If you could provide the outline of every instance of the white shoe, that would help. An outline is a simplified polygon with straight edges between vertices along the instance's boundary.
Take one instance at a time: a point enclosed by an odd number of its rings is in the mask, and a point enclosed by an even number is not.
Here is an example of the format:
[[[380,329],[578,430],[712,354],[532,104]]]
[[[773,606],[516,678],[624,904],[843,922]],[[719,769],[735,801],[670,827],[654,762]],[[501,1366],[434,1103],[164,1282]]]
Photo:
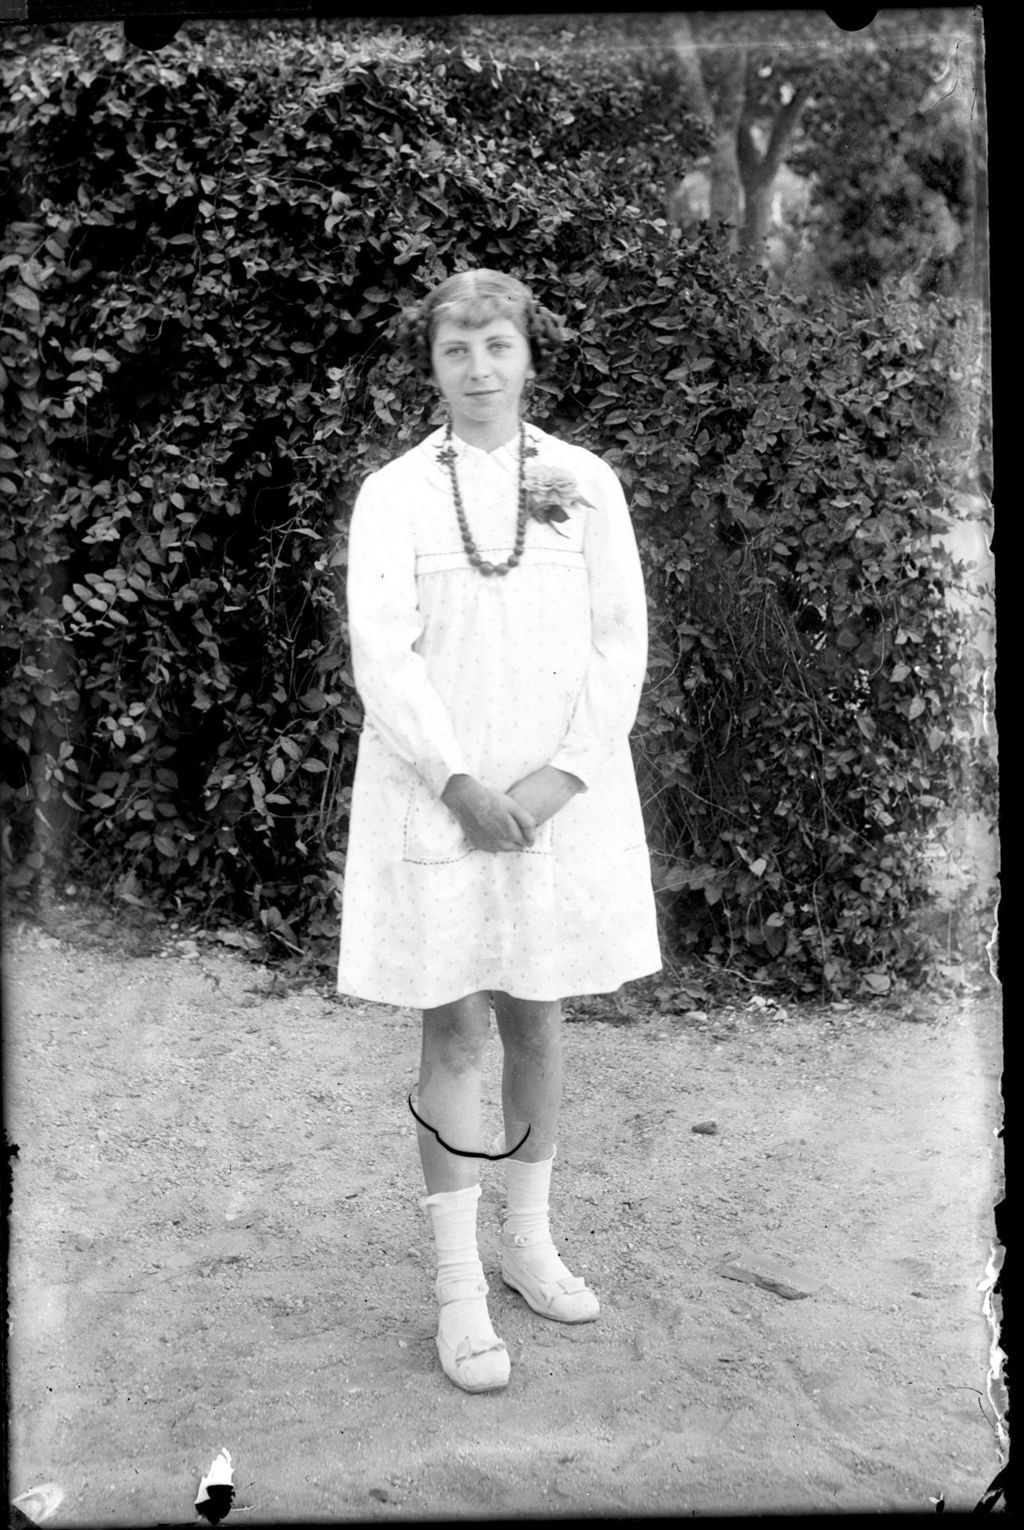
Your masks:
[[[510,1379],[510,1359],[505,1344],[493,1331],[485,1301],[489,1290],[486,1281],[454,1281],[438,1286],[440,1309],[436,1343],[443,1370],[452,1382],[466,1392],[475,1393],[502,1389]]]
[[[598,1299],[582,1277],[573,1276],[563,1263],[550,1239],[530,1244],[527,1234],[512,1235],[504,1234],[502,1240],[501,1273],[504,1283],[522,1295],[532,1309],[541,1316],[565,1323],[579,1323],[596,1320],[600,1310]]]

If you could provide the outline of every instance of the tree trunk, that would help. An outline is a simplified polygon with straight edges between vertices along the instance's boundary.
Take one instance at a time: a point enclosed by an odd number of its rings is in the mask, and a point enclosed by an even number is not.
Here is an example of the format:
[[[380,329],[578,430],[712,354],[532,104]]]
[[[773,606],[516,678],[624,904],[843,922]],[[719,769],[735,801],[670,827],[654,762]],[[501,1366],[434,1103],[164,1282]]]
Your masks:
[[[741,168],[738,157],[738,134],[745,103],[746,50],[739,50],[729,62],[722,81],[721,94],[715,120],[715,145],[711,160],[711,183],[710,216],[713,223],[721,222],[731,227],[730,246],[735,251],[739,246],[739,228],[742,217],[744,191]]]
[[[675,45],[687,82],[693,108],[714,131],[714,143],[709,166],[710,190],[710,218],[713,223],[723,223],[731,229],[730,244],[734,250],[738,248],[743,194],[741,177],[737,157],[737,130],[743,113],[746,66],[746,50],[738,47],[726,66],[721,82],[717,107],[712,104],[706,83],[700,45],[688,15],[682,12],[676,19]]]
[[[771,201],[776,179],[799,121],[800,115],[811,92],[810,83],[799,86],[772,122],[767,144],[763,152],[758,147],[754,132],[755,124],[751,114],[745,112],[738,125],[736,135],[736,157],[743,188],[744,214],[740,238],[740,250],[748,258],[765,262],[767,258],[765,244],[771,228]],[[754,99],[752,90],[744,93],[746,99]]]
[[[759,179],[744,186],[744,214],[739,236],[739,247],[743,254],[753,259],[765,259],[765,244],[771,229],[771,206],[775,178]]]

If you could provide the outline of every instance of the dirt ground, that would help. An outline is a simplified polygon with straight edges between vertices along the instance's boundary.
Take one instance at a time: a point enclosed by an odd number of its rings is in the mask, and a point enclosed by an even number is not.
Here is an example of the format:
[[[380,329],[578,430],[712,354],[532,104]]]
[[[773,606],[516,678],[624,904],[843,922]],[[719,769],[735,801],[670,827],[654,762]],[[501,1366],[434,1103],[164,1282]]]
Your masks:
[[[1002,1179],[999,995],[984,979],[911,1004],[781,1009],[757,1000],[688,1017],[589,1009],[567,1025],[568,1090],[552,1207],[562,1253],[601,1295],[601,1320],[573,1329],[537,1318],[496,1276],[500,1168],[485,1169],[480,1236],[494,1322],[512,1354],[512,1382],[503,1393],[468,1397],[443,1378],[433,1343],[432,1257],[406,1100],[418,1064],[418,1017],[286,985],[233,950],[168,929],[148,955],[130,954],[113,924],[86,940],[71,915],[56,935],[25,921],[8,926],[5,965],[7,1133],[16,1150],[10,1250],[10,1496],[49,1481],[64,1495],[51,1525],[192,1523],[199,1476],[225,1446],[236,1464],[232,1522],[909,1510],[972,1509],[1005,1460],[1001,1389],[990,1381],[993,1329],[985,1310]],[[796,1300],[718,1274],[723,1258],[736,1254],[780,1259],[811,1294]],[[498,1130],[498,1043],[493,1043],[487,1080],[489,1117]]]

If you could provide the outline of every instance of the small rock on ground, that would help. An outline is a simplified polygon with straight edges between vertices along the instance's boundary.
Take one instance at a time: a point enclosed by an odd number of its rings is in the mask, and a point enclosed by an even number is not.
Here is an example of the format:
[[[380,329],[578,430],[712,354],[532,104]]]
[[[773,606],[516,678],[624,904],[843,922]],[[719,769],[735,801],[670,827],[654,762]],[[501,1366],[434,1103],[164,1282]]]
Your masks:
[[[806,1271],[774,1254],[744,1253],[727,1256],[716,1268],[716,1273],[730,1279],[754,1284],[788,1300],[807,1298],[820,1284]]]

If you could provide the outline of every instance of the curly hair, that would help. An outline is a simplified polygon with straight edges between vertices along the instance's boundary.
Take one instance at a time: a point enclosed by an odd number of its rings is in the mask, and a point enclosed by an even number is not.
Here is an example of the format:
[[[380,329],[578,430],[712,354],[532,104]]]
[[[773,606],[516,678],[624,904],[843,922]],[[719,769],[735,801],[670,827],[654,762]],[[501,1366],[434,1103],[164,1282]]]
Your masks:
[[[452,318],[464,327],[477,327],[507,316],[528,340],[533,364],[538,375],[549,368],[553,358],[566,342],[560,319],[536,300],[530,290],[519,279],[491,270],[479,269],[458,273],[447,278],[431,290],[418,303],[403,311],[399,322],[398,337],[400,348],[421,376],[431,377],[431,346],[437,326],[443,318]]]

